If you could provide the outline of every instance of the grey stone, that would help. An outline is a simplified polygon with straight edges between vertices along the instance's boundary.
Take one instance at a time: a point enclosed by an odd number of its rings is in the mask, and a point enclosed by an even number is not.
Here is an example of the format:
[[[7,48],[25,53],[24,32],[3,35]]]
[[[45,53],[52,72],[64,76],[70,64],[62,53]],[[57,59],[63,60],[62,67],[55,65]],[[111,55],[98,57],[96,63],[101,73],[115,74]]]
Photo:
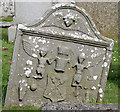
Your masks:
[[[37,85],[36,84],[32,84],[31,86],[31,90],[34,91],[37,89]]]
[[[1,0],[0,5],[0,16],[1,18],[12,17],[14,16],[14,0]]]
[[[114,111],[116,112],[118,110],[119,112],[120,108],[119,110],[118,105],[120,105],[120,104],[115,104],[109,103],[105,104],[97,103],[80,103],[66,102],[55,102],[57,103],[53,102],[51,103],[49,103],[42,105],[41,111],[42,109],[42,111],[47,110],[92,110],[96,111],[97,110],[101,110],[104,111],[102,110],[106,111],[104,110],[109,111],[115,112]]]
[[[20,2],[16,2],[15,1],[15,6],[14,4],[11,6],[14,6],[15,12],[14,11],[15,15],[13,18],[14,24],[15,26],[20,23],[25,24],[27,24],[35,21],[43,15],[47,10],[48,9],[52,6],[52,3],[48,2],[29,2],[24,1]],[[14,33],[15,34],[16,34],[16,30],[12,27],[11,29],[10,27],[10,30],[8,34],[9,39],[7,40],[11,41],[14,41],[15,39]],[[10,3],[14,3],[14,2],[10,2]],[[3,25],[2,26],[3,28]]]
[[[41,18],[46,11],[52,6],[52,3],[50,2],[33,2],[35,1],[31,2],[27,2],[24,0],[21,2],[15,2],[15,15],[14,20],[15,24],[21,24],[19,23],[25,24],[29,24],[34,21],[35,21],[39,18]]]
[[[8,28],[8,40],[9,42],[13,42],[15,39],[17,26],[12,26]]]
[[[62,3],[63,4],[57,4],[50,9],[50,10],[46,12],[42,18],[35,22],[27,25],[19,24],[18,26],[14,50],[9,79],[5,103],[5,106],[14,105],[35,105],[39,106],[42,104],[49,102],[89,102],[92,100],[98,101],[102,101],[103,96],[104,94],[105,86],[109,69],[112,54],[112,50],[114,43],[114,41],[103,36],[99,32],[96,28],[90,16],[86,12],[86,11],[80,8],[73,4],[67,3],[66,4]],[[24,82],[24,79],[26,84],[22,83],[21,85],[24,91],[19,92],[20,85],[19,83]],[[22,101],[20,98],[22,95]]]

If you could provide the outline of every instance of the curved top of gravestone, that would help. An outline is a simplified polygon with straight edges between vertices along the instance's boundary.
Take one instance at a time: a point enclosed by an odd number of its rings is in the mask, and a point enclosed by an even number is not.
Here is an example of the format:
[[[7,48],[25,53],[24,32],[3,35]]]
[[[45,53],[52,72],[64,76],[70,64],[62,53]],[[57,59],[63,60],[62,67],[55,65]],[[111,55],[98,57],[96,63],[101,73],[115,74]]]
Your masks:
[[[23,27],[22,25],[22,29],[23,29],[30,33],[32,30],[32,32],[36,33],[39,32],[39,33],[41,32],[45,34],[51,35],[51,36],[53,35],[59,38],[61,37],[61,35],[65,37],[65,36],[70,37],[74,40],[78,41],[83,40],[83,44],[84,42],[88,43],[92,43],[92,45],[97,44],[99,44],[99,46],[106,47],[111,51],[114,44],[114,43],[112,39],[109,39],[101,35],[99,31],[97,29],[94,23],[91,18],[86,12],[83,8],[80,8],[74,4],[66,3],[60,3],[55,5],[44,14],[43,17],[37,20],[30,24]],[[29,31],[30,29],[31,31]]]

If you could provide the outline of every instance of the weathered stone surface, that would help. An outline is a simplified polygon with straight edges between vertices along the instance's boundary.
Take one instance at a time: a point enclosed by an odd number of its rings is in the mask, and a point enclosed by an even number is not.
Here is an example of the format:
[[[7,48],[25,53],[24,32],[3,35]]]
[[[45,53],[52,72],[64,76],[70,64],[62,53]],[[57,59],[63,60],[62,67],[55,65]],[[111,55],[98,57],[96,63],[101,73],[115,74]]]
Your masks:
[[[52,102],[54,103],[49,103],[42,105],[41,110],[103,110],[110,111],[114,112],[115,110],[115,112],[120,110],[118,107],[119,104],[115,104],[109,103],[105,104],[97,103],[80,103],[66,102],[55,102],[57,103]]]
[[[112,52],[112,48],[114,43],[112,39],[109,39],[101,35],[96,28],[89,15],[82,9],[78,7],[73,4],[57,4],[52,7],[50,11],[49,11],[40,19],[34,23],[25,26],[21,24],[18,25],[17,33],[14,50],[9,79],[6,98],[5,106],[14,105],[32,105],[39,106],[42,104],[49,102],[59,102],[57,101],[66,102],[89,102],[92,100],[98,101],[102,101],[103,96],[108,73],[109,69]]]

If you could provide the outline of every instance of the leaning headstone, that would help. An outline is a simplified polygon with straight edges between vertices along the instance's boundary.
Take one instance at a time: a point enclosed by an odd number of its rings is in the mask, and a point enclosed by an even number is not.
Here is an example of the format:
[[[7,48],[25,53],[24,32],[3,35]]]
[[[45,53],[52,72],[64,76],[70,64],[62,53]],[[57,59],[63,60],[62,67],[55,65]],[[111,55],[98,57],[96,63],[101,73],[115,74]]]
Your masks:
[[[57,4],[51,8],[51,10],[47,12],[42,18],[32,24],[25,26],[21,24],[18,25],[17,33],[11,67],[6,97],[5,106],[14,105],[30,105],[39,106],[42,104],[49,102],[90,102],[92,99],[98,102],[102,100],[104,94],[105,86],[108,74],[112,52],[112,48],[114,43],[113,40],[107,38],[101,35],[96,28],[95,25],[90,17],[85,11],[84,9],[78,7],[73,4],[67,4],[61,3],[63,4]]]

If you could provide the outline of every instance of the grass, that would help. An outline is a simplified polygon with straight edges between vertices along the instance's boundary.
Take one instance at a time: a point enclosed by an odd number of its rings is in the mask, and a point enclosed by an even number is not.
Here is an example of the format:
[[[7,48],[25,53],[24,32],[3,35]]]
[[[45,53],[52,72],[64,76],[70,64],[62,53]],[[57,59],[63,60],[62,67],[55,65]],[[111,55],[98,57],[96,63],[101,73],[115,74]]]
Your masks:
[[[120,69],[118,69],[118,63],[119,65],[118,58],[118,52],[120,52],[120,49],[118,49],[118,42],[115,42],[111,63],[109,74],[107,82],[106,87],[104,94],[103,103],[113,103],[118,104],[118,90],[120,90],[120,86],[118,86],[118,79],[120,79],[120,76],[118,76],[118,73]],[[5,98],[7,86],[9,73],[10,68],[10,64],[12,56],[14,42],[8,42],[8,37],[7,32],[8,34],[8,29],[3,29],[1,28],[0,30],[2,30],[2,36],[0,36],[0,38],[2,41],[2,94],[3,92],[2,96],[3,104],[4,105]],[[40,107],[29,106],[25,106],[21,108],[22,107],[16,106],[12,106],[14,107],[2,108],[5,110],[40,110]]]
[[[7,18],[0,18],[0,21],[7,22],[12,22],[13,20],[13,18],[9,18],[11,17]]]
[[[119,93],[118,89],[120,90],[120,88],[118,88],[118,85],[118,84],[113,81],[109,80],[108,79],[106,86],[106,88],[104,94],[103,103],[111,103],[118,104]]]
[[[3,108],[3,110],[39,110],[39,112],[41,107],[37,107],[31,106],[27,105],[29,106],[22,106],[22,108],[19,106],[12,106],[7,108]]]

